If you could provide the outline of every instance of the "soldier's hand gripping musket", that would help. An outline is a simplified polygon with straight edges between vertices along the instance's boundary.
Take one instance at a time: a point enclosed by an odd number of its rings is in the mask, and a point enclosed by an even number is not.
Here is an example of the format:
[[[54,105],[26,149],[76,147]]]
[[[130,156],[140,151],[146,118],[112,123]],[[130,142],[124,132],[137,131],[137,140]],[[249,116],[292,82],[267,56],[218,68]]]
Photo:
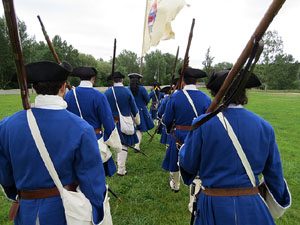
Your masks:
[[[14,7],[13,0],[3,0],[3,3],[6,21],[7,24],[10,41],[12,48],[15,63],[17,74],[18,83],[20,88],[23,107],[25,109],[30,109],[30,101],[28,89],[27,84],[26,71],[24,66],[24,62],[23,58],[21,45],[19,37],[17,22],[15,11]]]

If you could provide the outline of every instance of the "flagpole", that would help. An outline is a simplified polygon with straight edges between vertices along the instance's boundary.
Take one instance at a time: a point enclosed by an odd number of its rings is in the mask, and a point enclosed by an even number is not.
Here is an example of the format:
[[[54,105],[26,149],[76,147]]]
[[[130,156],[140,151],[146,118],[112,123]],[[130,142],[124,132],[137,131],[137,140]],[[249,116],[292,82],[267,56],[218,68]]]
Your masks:
[[[147,14],[148,4],[148,0],[146,0],[145,14],[144,25],[143,35],[142,48],[141,58],[140,67],[140,73],[142,76],[143,66],[143,50],[144,44],[145,34],[147,19]]]

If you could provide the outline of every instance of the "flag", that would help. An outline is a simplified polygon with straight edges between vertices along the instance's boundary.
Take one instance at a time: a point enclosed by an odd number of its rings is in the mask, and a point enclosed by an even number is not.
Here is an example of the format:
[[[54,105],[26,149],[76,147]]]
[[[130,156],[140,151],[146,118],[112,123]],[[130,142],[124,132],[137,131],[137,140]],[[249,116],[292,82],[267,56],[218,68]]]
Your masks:
[[[186,5],[185,0],[147,0],[146,7],[145,17],[144,32],[142,52],[142,56],[149,50],[151,46],[157,46],[161,40],[174,39],[175,35],[172,30],[171,23],[182,8]]]

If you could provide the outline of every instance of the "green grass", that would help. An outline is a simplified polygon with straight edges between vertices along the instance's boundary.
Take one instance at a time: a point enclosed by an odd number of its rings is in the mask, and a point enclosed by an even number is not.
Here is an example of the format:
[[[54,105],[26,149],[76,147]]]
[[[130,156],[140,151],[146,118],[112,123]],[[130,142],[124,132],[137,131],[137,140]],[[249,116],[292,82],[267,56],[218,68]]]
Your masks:
[[[189,224],[190,216],[187,209],[188,199],[188,188],[181,182],[181,189],[179,193],[175,193],[171,192],[168,186],[168,181],[169,173],[160,168],[165,154],[165,147],[159,143],[160,136],[156,135],[152,143],[148,143],[149,138],[148,134],[144,133],[141,147],[142,151],[148,154],[149,158],[129,150],[127,165],[128,175],[124,177],[120,177],[115,175],[111,178],[106,178],[110,188],[121,197],[122,202],[117,201],[112,195],[110,200],[111,208],[114,224],[121,225],[184,225]],[[275,222],[279,225],[290,225],[299,224],[300,218],[300,162],[299,151],[300,141],[299,137],[300,125],[300,95],[290,95],[287,93],[275,94],[275,92],[251,91],[249,94],[249,103],[246,107],[270,122],[274,128],[281,155],[284,173],[286,179],[289,185],[293,200],[292,206],[283,217]],[[14,113],[22,108],[19,95],[0,95],[0,120]],[[0,190],[0,224],[3,225],[13,224],[6,221],[10,205],[10,201],[6,199]]]

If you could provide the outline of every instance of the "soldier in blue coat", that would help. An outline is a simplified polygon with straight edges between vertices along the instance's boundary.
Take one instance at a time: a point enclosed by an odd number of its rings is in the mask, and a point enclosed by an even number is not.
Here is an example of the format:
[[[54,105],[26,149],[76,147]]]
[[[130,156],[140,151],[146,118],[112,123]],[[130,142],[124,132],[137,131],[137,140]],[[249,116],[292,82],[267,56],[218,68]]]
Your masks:
[[[74,191],[77,183],[86,197],[90,200],[93,210],[93,224],[99,224],[103,218],[104,213],[103,202],[106,194],[105,175],[94,130],[88,123],[72,113],[66,110],[67,104],[63,99],[66,89],[66,80],[71,71],[70,66],[64,67],[52,62],[42,61],[26,65],[27,82],[31,83],[38,94],[32,109],[47,150],[52,160],[62,185],[67,186]],[[48,172],[37,148],[28,125],[26,110],[22,110],[0,122],[0,183],[8,198],[15,200],[18,196],[20,205],[14,221],[16,225],[31,225],[35,224],[60,225],[66,225],[65,213],[61,198],[53,181]]]
[[[233,89],[230,89],[229,94],[225,96],[225,100],[229,99],[230,103],[229,107],[188,134],[180,151],[179,161],[181,174],[185,184],[190,185],[195,176],[199,174],[202,184],[201,192],[198,197],[195,224],[200,225],[208,224],[212,225],[217,224],[265,224],[263,225],[275,224],[266,203],[258,193],[257,185],[259,184],[259,180],[258,175],[262,173],[267,186],[270,191],[274,200],[277,201],[276,206],[284,211],[291,205],[291,196],[283,176],[279,151],[276,143],[274,130],[268,122],[243,107],[248,101],[246,94],[245,89],[241,95],[233,99],[228,98]],[[244,153],[249,164],[250,169],[253,173],[253,181],[251,182],[242,162],[232,141],[228,134],[229,125],[231,126]],[[212,75],[206,87],[211,90],[212,95],[215,96],[222,84],[228,74],[229,70],[223,70]],[[255,87],[260,85],[258,78],[252,73],[246,87],[247,88]],[[197,122],[208,114],[204,114],[196,119],[193,123]],[[227,120],[223,126],[222,122]],[[236,87],[235,83],[232,87]]]
[[[157,110],[159,102],[160,101],[162,97],[162,93],[160,91],[160,83],[154,83],[153,86],[153,91],[152,89],[149,95],[150,98],[152,103],[151,102],[150,113],[153,121],[156,120],[157,120]]]
[[[171,90],[170,86],[167,86],[163,88],[162,87],[161,92],[165,93],[164,94],[164,96],[161,100],[158,107],[158,117],[160,120],[161,121],[165,111],[166,105],[168,101],[170,92]],[[160,127],[158,133],[161,134],[160,143],[164,144],[166,145],[166,149],[168,148],[170,140],[170,134],[167,134],[165,125],[162,123],[160,123]]]
[[[132,117],[136,125],[140,125],[140,115],[133,96],[130,90],[123,86],[123,80],[125,76],[119,72],[115,72],[107,78],[110,80],[113,80],[113,87],[106,90],[104,94],[105,94],[107,98],[110,105],[113,116],[116,123],[117,127],[120,137],[123,151],[117,154],[117,160],[118,168],[117,175],[123,176],[127,174],[126,167],[126,163],[128,151],[128,145],[132,146],[138,143],[138,138],[135,131],[133,135],[128,135],[122,132],[121,132],[119,119],[120,120],[118,109],[119,107],[120,112],[123,116]]]
[[[136,149],[140,150],[140,145],[142,138],[143,131],[144,132],[146,132],[154,127],[154,124],[148,111],[147,106],[150,100],[150,98],[147,91],[145,87],[143,87],[141,83],[142,75],[135,73],[132,73],[127,75],[130,79],[130,86],[128,87],[131,91],[134,97],[137,106],[139,111],[140,119],[140,125],[137,126],[137,130],[136,131],[139,141],[135,146]]]
[[[67,110],[68,110],[81,117],[87,121],[92,127],[93,125],[98,141],[101,137],[105,144],[109,146],[113,149],[118,153],[122,151],[121,141],[115,124],[109,104],[105,95],[99,91],[94,89],[93,87],[97,74],[97,70],[93,67],[78,67],[73,69],[71,76],[75,77],[79,77],[81,81],[78,87],[74,89],[69,91],[66,95],[65,100],[68,105]],[[106,157],[102,159],[105,171],[107,176],[112,176],[116,171],[116,167],[113,159],[110,152],[108,152]],[[104,128],[104,133],[102,130],[102,125]],[[74,93],[76,94],[76,99],[74,94]],[[104,151],[105,149],[101,150]]]
[[[188,67],[186,68],[184,73],[183,80],[184,89],[176,92],[171,96],[167,103],[165,112],[163,118],[163,122],[166,126],[168,133],[171,133],[172,137],[163,162],[162,168],[170,172],[170,179],[169,183],[172,190],[178,193],[180,186],[180,176],[178,164],[178,154],[179,148],[182,144],[191,127],[193,119],[204,113],[205,113],[211,102],[210,98],[203,92],[196,88],[197,79],[201,78],[206,77],[206,73],[201,70]],[[178,73],[181,74],[181,68]]]

